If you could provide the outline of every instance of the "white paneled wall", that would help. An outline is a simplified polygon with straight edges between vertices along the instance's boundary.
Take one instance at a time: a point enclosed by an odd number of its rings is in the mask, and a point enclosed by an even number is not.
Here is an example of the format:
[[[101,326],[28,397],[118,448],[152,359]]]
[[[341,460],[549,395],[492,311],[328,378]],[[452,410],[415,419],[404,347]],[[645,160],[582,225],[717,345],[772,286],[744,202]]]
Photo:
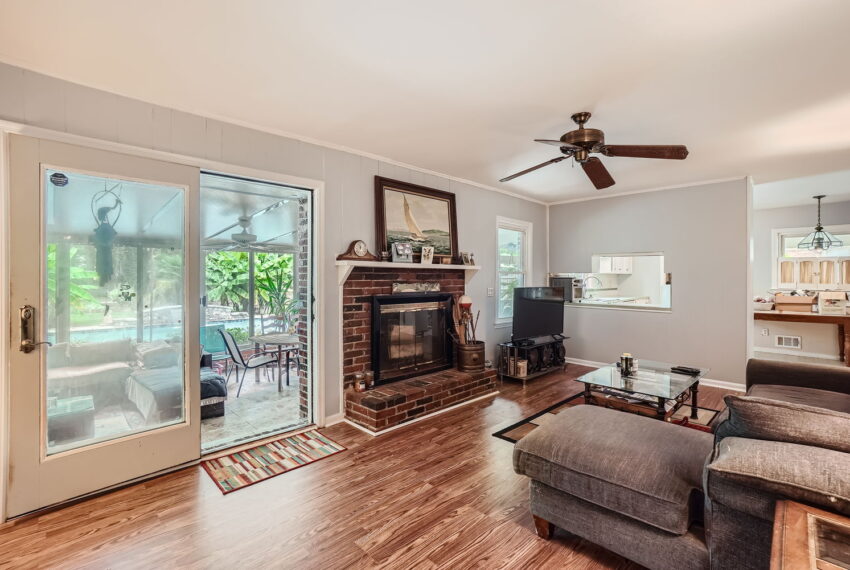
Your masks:
[[[325,411],[329,416],[340,412],[339,389],[341,383],[338,336],[338,291],[335,285],[334,257],[354,239],[365,239],[374,252],[374,175],[380,175],[457,193],[460,250],[472,251],[483,268],[472,281],[468,291],[481,311],[482,332],[490,347],[509,336],[509,329],[494,329],[495,299],[486,297],[486,288],[495,286],[496,216],[500,215],[529,221],[534,224],[534,284],[543,284],[546,265],[545,230],[546,211],[545,206],[449,179],[351,153],[344,152],[103,92],[0,63],[0,119],[116,142],[295,176],[325,181],[325,258],[320,261],[328,278],[322,321],[326,353],[318,356],[323,359],[326,391]]]

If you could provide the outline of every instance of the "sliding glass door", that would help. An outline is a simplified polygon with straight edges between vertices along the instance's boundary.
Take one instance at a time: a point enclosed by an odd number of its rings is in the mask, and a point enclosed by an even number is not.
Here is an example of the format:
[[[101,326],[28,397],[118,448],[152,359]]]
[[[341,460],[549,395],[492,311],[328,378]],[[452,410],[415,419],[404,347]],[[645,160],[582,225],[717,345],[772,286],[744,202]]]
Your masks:
[[[303,425],[311,422],[312,272],[312,192],[305,189],[211,173],[202,173],[201,178],[201,240],[203,304],[201,338],[209,369],[202,375],[202,445],[205,452],[230,446]],[[205,385],[204,374],[224,379],[227,399],[216,401],[214,388]]]

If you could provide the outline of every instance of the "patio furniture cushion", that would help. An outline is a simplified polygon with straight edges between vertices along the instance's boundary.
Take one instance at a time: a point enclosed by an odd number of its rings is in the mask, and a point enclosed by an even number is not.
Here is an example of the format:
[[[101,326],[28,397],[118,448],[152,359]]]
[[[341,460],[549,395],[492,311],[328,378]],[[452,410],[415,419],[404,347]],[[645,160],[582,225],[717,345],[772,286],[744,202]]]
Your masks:
[[[69,363],[73,366],[83,366],[99,364],[110,362],[132,362],[135,358],[134,343],[129,339],[121,339],[113,341],[71,344],[69,348]]]
[[[147,422],[153,423],[179,418],[182,408],[183,384],[182,371],[179,367],[172,367],[163,369],[145,370],[139,370],[133,373],[127,381],[127,398],[134,403]]]
[[[83,366],[67,366],[56,368],[48,368],[47,377],[48,394],[52,396],[65,397],[90,395],[94,397],[96,407],[120,401],[122,397],[124,382],[132,372],[132,367],[124,362],[106,362],[106,363]]]
[[[210,368],[201,368],[200,383],[201,399],[204,400],[209,398],[222,397],[227,397],[227,391],[225,378]]]
[[[137,356],[140,363],[143,368],[148,369],[162,368],[176,366],[179,361],[179,351],[164,341],[159,340],[149,343],[144,343],[137,345],[136,350]]]
[[[516,444],[514,452],[514,470],[551,487],[673,534],[685,535],[692,520],[700,518],[702,475],[703,466],[712,449],[713,437],[707,433],[620,411],[588,405],[582,405],[563,410],[551,421],[533,431]]]
[[[803,444],[850,453],[850,413],[844,413],[830,409],[793,402],[749,396],[728,395],[724,399],[729,410],[727,419],[716,427],[715,436],[717,441],[730,436]],[[850,396],[833,392],[834,396],[832,404],[841,407],[841,397],[850,400]],[[775,386],[785,392],[793,387]],[[827,392],[822,390],[799,388],[797,390],[811,390],[815,392]],[[760,387],[771,388],[765,385],[755,385],[752,390]]]

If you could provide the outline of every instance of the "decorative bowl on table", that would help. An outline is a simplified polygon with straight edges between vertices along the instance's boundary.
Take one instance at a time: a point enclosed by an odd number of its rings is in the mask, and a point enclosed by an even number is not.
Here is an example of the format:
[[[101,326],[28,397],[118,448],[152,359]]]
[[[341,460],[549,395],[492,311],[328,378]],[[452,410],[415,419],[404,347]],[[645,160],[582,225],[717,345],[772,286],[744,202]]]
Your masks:
[[[755,311],[769,311],[773,309],[774,303],[772,302],[754,302],[753,307]]]

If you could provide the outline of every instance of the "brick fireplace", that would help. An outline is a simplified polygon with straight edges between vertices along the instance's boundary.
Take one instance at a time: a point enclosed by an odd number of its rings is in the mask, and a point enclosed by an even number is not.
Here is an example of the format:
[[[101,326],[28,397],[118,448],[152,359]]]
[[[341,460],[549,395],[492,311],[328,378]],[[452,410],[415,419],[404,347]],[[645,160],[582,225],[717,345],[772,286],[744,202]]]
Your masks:
[[[417,375],[409,373],[400,375],[398,381],[388,375],[383,383],[366,392],[358,393],[352,389],[355,373],[373,370],[373,310],[382,303],[372,303],[376,295],[386,304],[394,283],[412,283],[435,282],[440,284],[440,295],[423,294],[421,299],[414,295],[419,302],[435,301],[453,294],[463,294],[465,290],[465,273],[463,269],[432,267],[427,269],[399,267],[387,262],[385,267],[354,267],[342,286],[343,308],[342,322],[343,344],[343,375],[345,391],[345,417],[375,433],[496,391],[496,372],[492,370],[472,374],[458,371],[453,368]]]

